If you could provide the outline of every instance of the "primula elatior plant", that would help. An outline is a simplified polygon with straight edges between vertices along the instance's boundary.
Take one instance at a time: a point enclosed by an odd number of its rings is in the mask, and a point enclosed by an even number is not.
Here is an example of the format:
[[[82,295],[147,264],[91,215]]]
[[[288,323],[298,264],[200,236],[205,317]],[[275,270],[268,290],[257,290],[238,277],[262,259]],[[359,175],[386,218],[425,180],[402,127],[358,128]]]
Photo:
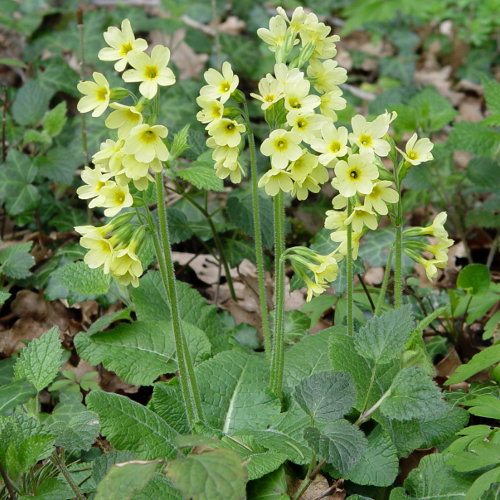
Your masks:
[[[225,324],[197,293],[175,279],[165,195],[170,173],[187,145],[186,127],[169,142],[168,116],[160,115],[160,94],[176,83],[167,46],[155,45],[148,56],[146,41],[135,37],[129,20],[103,34],[109,46],[99,51],[99,59],[112,62],[126,83],[139,83],[138,94],[126,87],[111,88],[105,75],[95,72],[92,81],[81,82],[78,109],[97,118],[109,111],[105,123],[113,137],[105,140],[82,172],[83,185],[77,193],[110,219],[103,226],[78,226],[87,265],[112,276],[120,287],[133,286],[125,300],[136,313],[137,320],[130,320],[130,309],[77,336],[74,342],[81,357],[102,364],[132,384],[154,385],[153,397],[147,407],[118,395],[93,390],[87,397],[87,407],[98,415],[102,433],[117,450],[132,452],[137,461],[111,468],[98,487],[98,497],[131,474],[140,490],[154,491],[153,483],[173,498],[216,499],[262,498],[271,490],[288,499],[285,462],[304,467],[305,477],[291,495],[299,500],[320,470],[345,487],[354,499],[392,485],[398,473],[398,460],[418,448],[435,446],[447,441],[467,423],[467,412],[448,403],[429,375],[429,360],[422,341],[422,329],[438,316],[434,312],[417,324],[403,296],[403,253],[424,267],[430,280],[447,264],[447,250],[452,243],[444,227],[446,212],[439,213],[428,227],[403,227],[402,182],[409,171],[432,159],[433,142],[414,134],[400,150],[389,131],[398,114],[385,112],[370,120],[356,114],[349,124],[339,125],[337,113],[347,106],[340,87],[348,76],[335,60],[337,36],[313,14],[300,7],[289,17],[282,8],[258,34],[275,56],[274,71],[263,76],[250,102],[238,87],[239,79],[228,62],[206,71],[199,97],[197,118],[205,127],[216,176],[238,185],[248,175],[251,186],[256,267],[265,355],[233,346],[220,339]],[[285,267],[288,262],[307,291],[307,302],[324,293],[339,278],[346,282],[346,313],[343,323],[309,336],[285,350]],[[317,192],[329,181],[337,193],[324,217],[334,249],[325,255],[305,246],[285,247],[285,207],[290,196],[300,201]],[[354,322],[354,268],[363,236],[382,227],[393,227],[394,242],[389,249],[385,275],[371,315]],[[460,495],[472,485],[476,475],[457,483],[455,471],[438,455],[424,458],[418,472],[423,481],[416,485],[412,477],[389,494],[392,500],[444,493],[433,489],[430,473],[438,470]],[[267,306],[259,188],[274,200],[274,310],[271,315]],[[259,148],[269,167],[259,174],[255,140],[248,106],[260,111],[269,129]],[[145,273],[147,260],[142,256],[151,239],[159,270]],[[392,268],[394,272],[393,307],[387,297]],[[154,382],[161,374],[178,372],[169,382]],[[101,331],[118,319],[124,321],[111,331]],[[242,160],[246,143],[249,150],[249,166]]]

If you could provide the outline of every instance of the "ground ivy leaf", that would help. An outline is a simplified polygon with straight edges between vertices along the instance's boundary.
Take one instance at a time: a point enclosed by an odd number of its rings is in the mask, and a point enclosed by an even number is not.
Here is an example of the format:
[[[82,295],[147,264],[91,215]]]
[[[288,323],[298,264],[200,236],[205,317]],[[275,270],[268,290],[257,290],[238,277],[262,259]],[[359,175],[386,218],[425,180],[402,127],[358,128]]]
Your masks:
[[[386,364],[401,353],[405,346],[414,328],[414,324],[410,306],[406,305],[398,309],[393,309],[378,316],[374,316],[369,320],[357,331],[353,334],[354,345],[357,352],[365,358],[372,359],[378,364]]]
[[[342,417],[350,411],[356,400],[356,391],[354,382],[350,374],[341,371],[335,372],[325,372],[315,373],[304,379],[296,386],[293,395],[297,402],[305,412],[309,414],[314,420],[327,422],[336,420]]]
[[[153,476],[157,467],[157,463],[151,463],[139,461],[133,461],[113,465],[109,470],[104,478],[97,486],[97,490],[95,500],[128,500],[132,499],[134,495],[142,490]]]
[[[17,123],[21,125],[33,125],[41,119],[46,111],[49,103],[49,98],[48,94],[36,80],[30,78],[17,93],[12,106],[12,114]]]
[[[367,445],[367,439],[363,433],[358,427],[343,419],[340,419],[324,427],[323,426],[321,431],[315,427],[309,427],[305,429],[304,434],[305,439],[318,455],[338,470],[343,475],[347,474],[360,460],[366,451]]]
[[[37,339],[32,340],[28,346],[22,350],[15,366],[16,378],[20,379],[25,378],[39,391],[48,386],[56,377],[62,361],[62,348],[57,327],[54,327]]]
[[[170,462],[167,473],[175,487],[183,493],[184,498],[189,498],[195,500],[211,500],[215,499],[234,500],[244,500],[246,496],[245,486],[246,480],[246,473],[238,455],[230,449],[217,448],[215,449],[207,449],[198,454],[191,454],[187,456],[182,456]]]
[[[372,431],[368,437],[368,446],[366,451],[360,460],[347,475],[346,478],[358,484],[384,487],[392,485],[399,471],[399,462],[396,448],[394,446],[389,435],[379,426]]]
[[[11,278],[17,279],[21,279],[31,276],[30,268],[35,265],[35,259],[30,253],[32,246],[32,242],[26,242],[9,246],[0,250],[0,274],[4,274]]]
[[[441,413],[446,408],[446,404],[439,389],[429,376],[418,368],[417,367],[406,368],[399,372],[390,388],[390,394],[382,403],[380,407],[382,413],[387,417],[398,420],[410,420],[414,418],[424,418]]]
[[[67,118],[67,106],[66,101],[62,101],[45,115],[43,122],[43,128],[49,135],[54,137],[60,134],[66,122]]]
[[[364,358],[357,353],[352,336],[341,333],[336,333],[331,336],[329,353],[332,364],[335,370],[340,370],[345,371],[351,374],[356,385],[357,395],[356,408],[360,411],[364,411],[375,403],[389,388],[399,370],[399,361],[393,361],[378,369],[373,360]]]
[[[304,336],[300,341],[285,352],[284,382],[287,386],[292,387],[296,386],[301,380],[315,373],[326,371],[331,369],[331,364],[328,358],[328,343],[331,333],[325,330],[316,334]]]
[[[267,390],[268,382],[268,363],[264,357],[256,354],[250,354],[240,350],[233,350],[220,353],[209,360],[202,363],[196,368],[196,374],[205,415],[208,424],[220,429],[225,433],[231,433],[243,429],[263,429],[281,410],[281,405],[278,399]]]
[[[128,450],[136,453],[138,457],[146,460],[159,459],[168,459],[175,455],[176,451],[172,442],[177,433],[169,424],[149,409],[133,401],[126,397],[101,391],[93,391],[87,397],[87,407],[98,414],[101,424],[101,432],[117,450]]]

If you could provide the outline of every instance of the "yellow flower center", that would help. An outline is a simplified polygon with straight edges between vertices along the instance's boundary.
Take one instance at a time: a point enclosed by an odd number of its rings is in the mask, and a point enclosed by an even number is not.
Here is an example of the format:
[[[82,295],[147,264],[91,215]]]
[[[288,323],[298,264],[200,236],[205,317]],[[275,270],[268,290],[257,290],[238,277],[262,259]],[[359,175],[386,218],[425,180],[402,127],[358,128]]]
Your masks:
[[[289,106],[295,109],[299,109],[302,107],[301,103],[298,98],[294,97],[289,99]]]
[[[227,93],[230,89],[230,83],[226,81],[221,83],[219,88],[222,93]]]
[[[104,187],[105,186],[105,182],[99,181],[98,181],[95,186],[95,191],[97,192],[101,190],[103,186]]]
[[[156,139],[156,134],[151,129],[147,129],[149,130],[144,131],[142,135],[141,134],[141,139],[143,142],[150,143],[155,141]]]
[[[114,200],[117,205],[120,205],[124,203],[125,199],[125,193],[122,191],[118,191],[115,193]]]
[[[275,142],[275,144],[276,148],[281,151],[285,150],[287,147],[287,142],[285,139],[281,138]]]
[[[226,128],[226,131],[230,133],[233,133],[235,129],[235,125],[232,123],[228,123],[225,128]]]
[[[212,116],[215,118],[220,118],[221,116],[221,110],[219,106],[216,105],[212,107]]]
[[[307,126],[307,122],[305,120],[301,119],[299,119],[296,123],[296,125],[299,129],[304,128]]]
[[[120,48],[120,55],[125,56],[126,56],[128,52],[130,52],[133,48],[132,44],[129,42],[125,42],[127,43],[122,44]]]
[[[349,173],[349,177],[354,180],[358,178],[359,177],[359,173],[357,169],[351,169]]]
[[[275,95],[269,94],[270,95],[266,95],[264,98],[265,101],[270,103],[275,101]]]
[[[418,159],[418,153],[415,151],[409,151],[407,154],[408,158],[412,160],[414,160]]]
[[[96,92],[96,99],[99,101],[106,101],[106,100],[108,96],[108,89],[105,87],[100,87]]]
[[[99,242],[101,249],[102,252],[107,253],[111,253],[111,248],[107,240],[101,240]]]
[[[144,76],[147,78],[152,80],[157,78],[158,76],[158,68],[155,66],[146,66],[144,72]]]
[[[337,153],[341,148],[341,144],[337,141],[332,141],[329,146],[330,151],[333,153]]]
[[[363,134],[360,138],[360,142],[362,146],[368,147],[372,145],[372,137],[368,135]]]

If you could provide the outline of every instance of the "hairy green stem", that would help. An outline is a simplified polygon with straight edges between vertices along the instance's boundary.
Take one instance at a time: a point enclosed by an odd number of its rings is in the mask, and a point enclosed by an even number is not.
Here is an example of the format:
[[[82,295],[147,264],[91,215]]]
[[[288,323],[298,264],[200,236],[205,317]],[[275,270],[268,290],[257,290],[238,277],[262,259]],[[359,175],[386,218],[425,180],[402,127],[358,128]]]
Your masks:
[[[395,256],[394,279],[394,304],[395,308],[401,307],[402,303],[402,253],[403,249],[402,244],[403,224],[401,192],[400,169],[398,166],[395,173],[395,179],[398,196],[396,224],[395,247]]]
[[[270,388],[280,399],[282,395],[282,389],[284,365],[284,352],[285,348],[284,335],[284,274],[285,268],[282,256],[285,250],[284,225],[284,213],[283,192],[280,190],[274,198],[274,220],[275,242],[275,300],[274,323],[273,340],[271,364]]]
[[[392,264],[394,250],[391,245],[388,256],[382,284],[380,290],[375,310],[374,314],[375,316],[379,315],[381,310],[385,295],[387,290]]]
[[[270,332],[265,283],[264,264],[262,239],[258,190],[255,138],[251,126],[247,103],[244,101],[244,114],[247,130],[250,155],[251,180],[252,194],[252,203],[255,251],[257,271],[259,294],[260,307],[262,322],[262,328],[266,357],[271,358],[271,337]]]
[[[77,14],[77,24],[79,35],[79,60],[80,78],[82,81],[85,79],[85,75],[84,38],[84,32],[83,11],[80,9],[78,9]],[[90,159],[88,151],[87,138],[86,117],[84,113],[80,113],[81,142],[83,154],[85,165],[89,164]]]
[[[163,247],[163,255],[158,257],[164,259],[166,279],[164,284],[170,304],[172,325],[178,365],[181,390],[183,397],[187,415],[190,426],[193,427],[194,422],[203,420],[201,401],[195,376],[194,369],[190,353],[185,342],[178,305],[173,262],[168,231],[168,222],[165,205],[163,179],[163,173],[156,173],[156,185],[160,232],[161,240]]]
[[[56,449],[50,458],[52,462],[55,466],[62,474],[74,493],[76,498],[79,500],[86,500],[84,495],[74,480],[61,457],[58,454]]]
[[[309,464],[307,472],[304,479],[301,484],[301,485],[293,497],[293,500],[300,500],[302,496],[308,488],[315,477],[311,475],[316,464],[316,453],[313,451],[311,460]]]
[[[347,244],[346,267],[347,296],[347,327],[349,336],[353,334],[353,265],[352,242],[352,224],[347,224]],[[351,198],[347,198],[347,213],[348,217],[351,215],[353,210]]]

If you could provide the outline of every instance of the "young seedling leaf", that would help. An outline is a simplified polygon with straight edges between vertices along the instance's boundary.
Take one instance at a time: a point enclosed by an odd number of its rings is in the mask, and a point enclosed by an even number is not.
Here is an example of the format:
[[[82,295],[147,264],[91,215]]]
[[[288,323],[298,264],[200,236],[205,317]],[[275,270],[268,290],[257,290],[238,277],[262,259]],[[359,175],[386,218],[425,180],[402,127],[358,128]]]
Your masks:
[[[356,400],[356,391],[354,382],[350,374],[341,371],[335,372],[324,372],[316,373],[304,379],[295,387],[294,398],[304,411],[309,414],[314,421],[331,422],[339,419],[349,412]]]

